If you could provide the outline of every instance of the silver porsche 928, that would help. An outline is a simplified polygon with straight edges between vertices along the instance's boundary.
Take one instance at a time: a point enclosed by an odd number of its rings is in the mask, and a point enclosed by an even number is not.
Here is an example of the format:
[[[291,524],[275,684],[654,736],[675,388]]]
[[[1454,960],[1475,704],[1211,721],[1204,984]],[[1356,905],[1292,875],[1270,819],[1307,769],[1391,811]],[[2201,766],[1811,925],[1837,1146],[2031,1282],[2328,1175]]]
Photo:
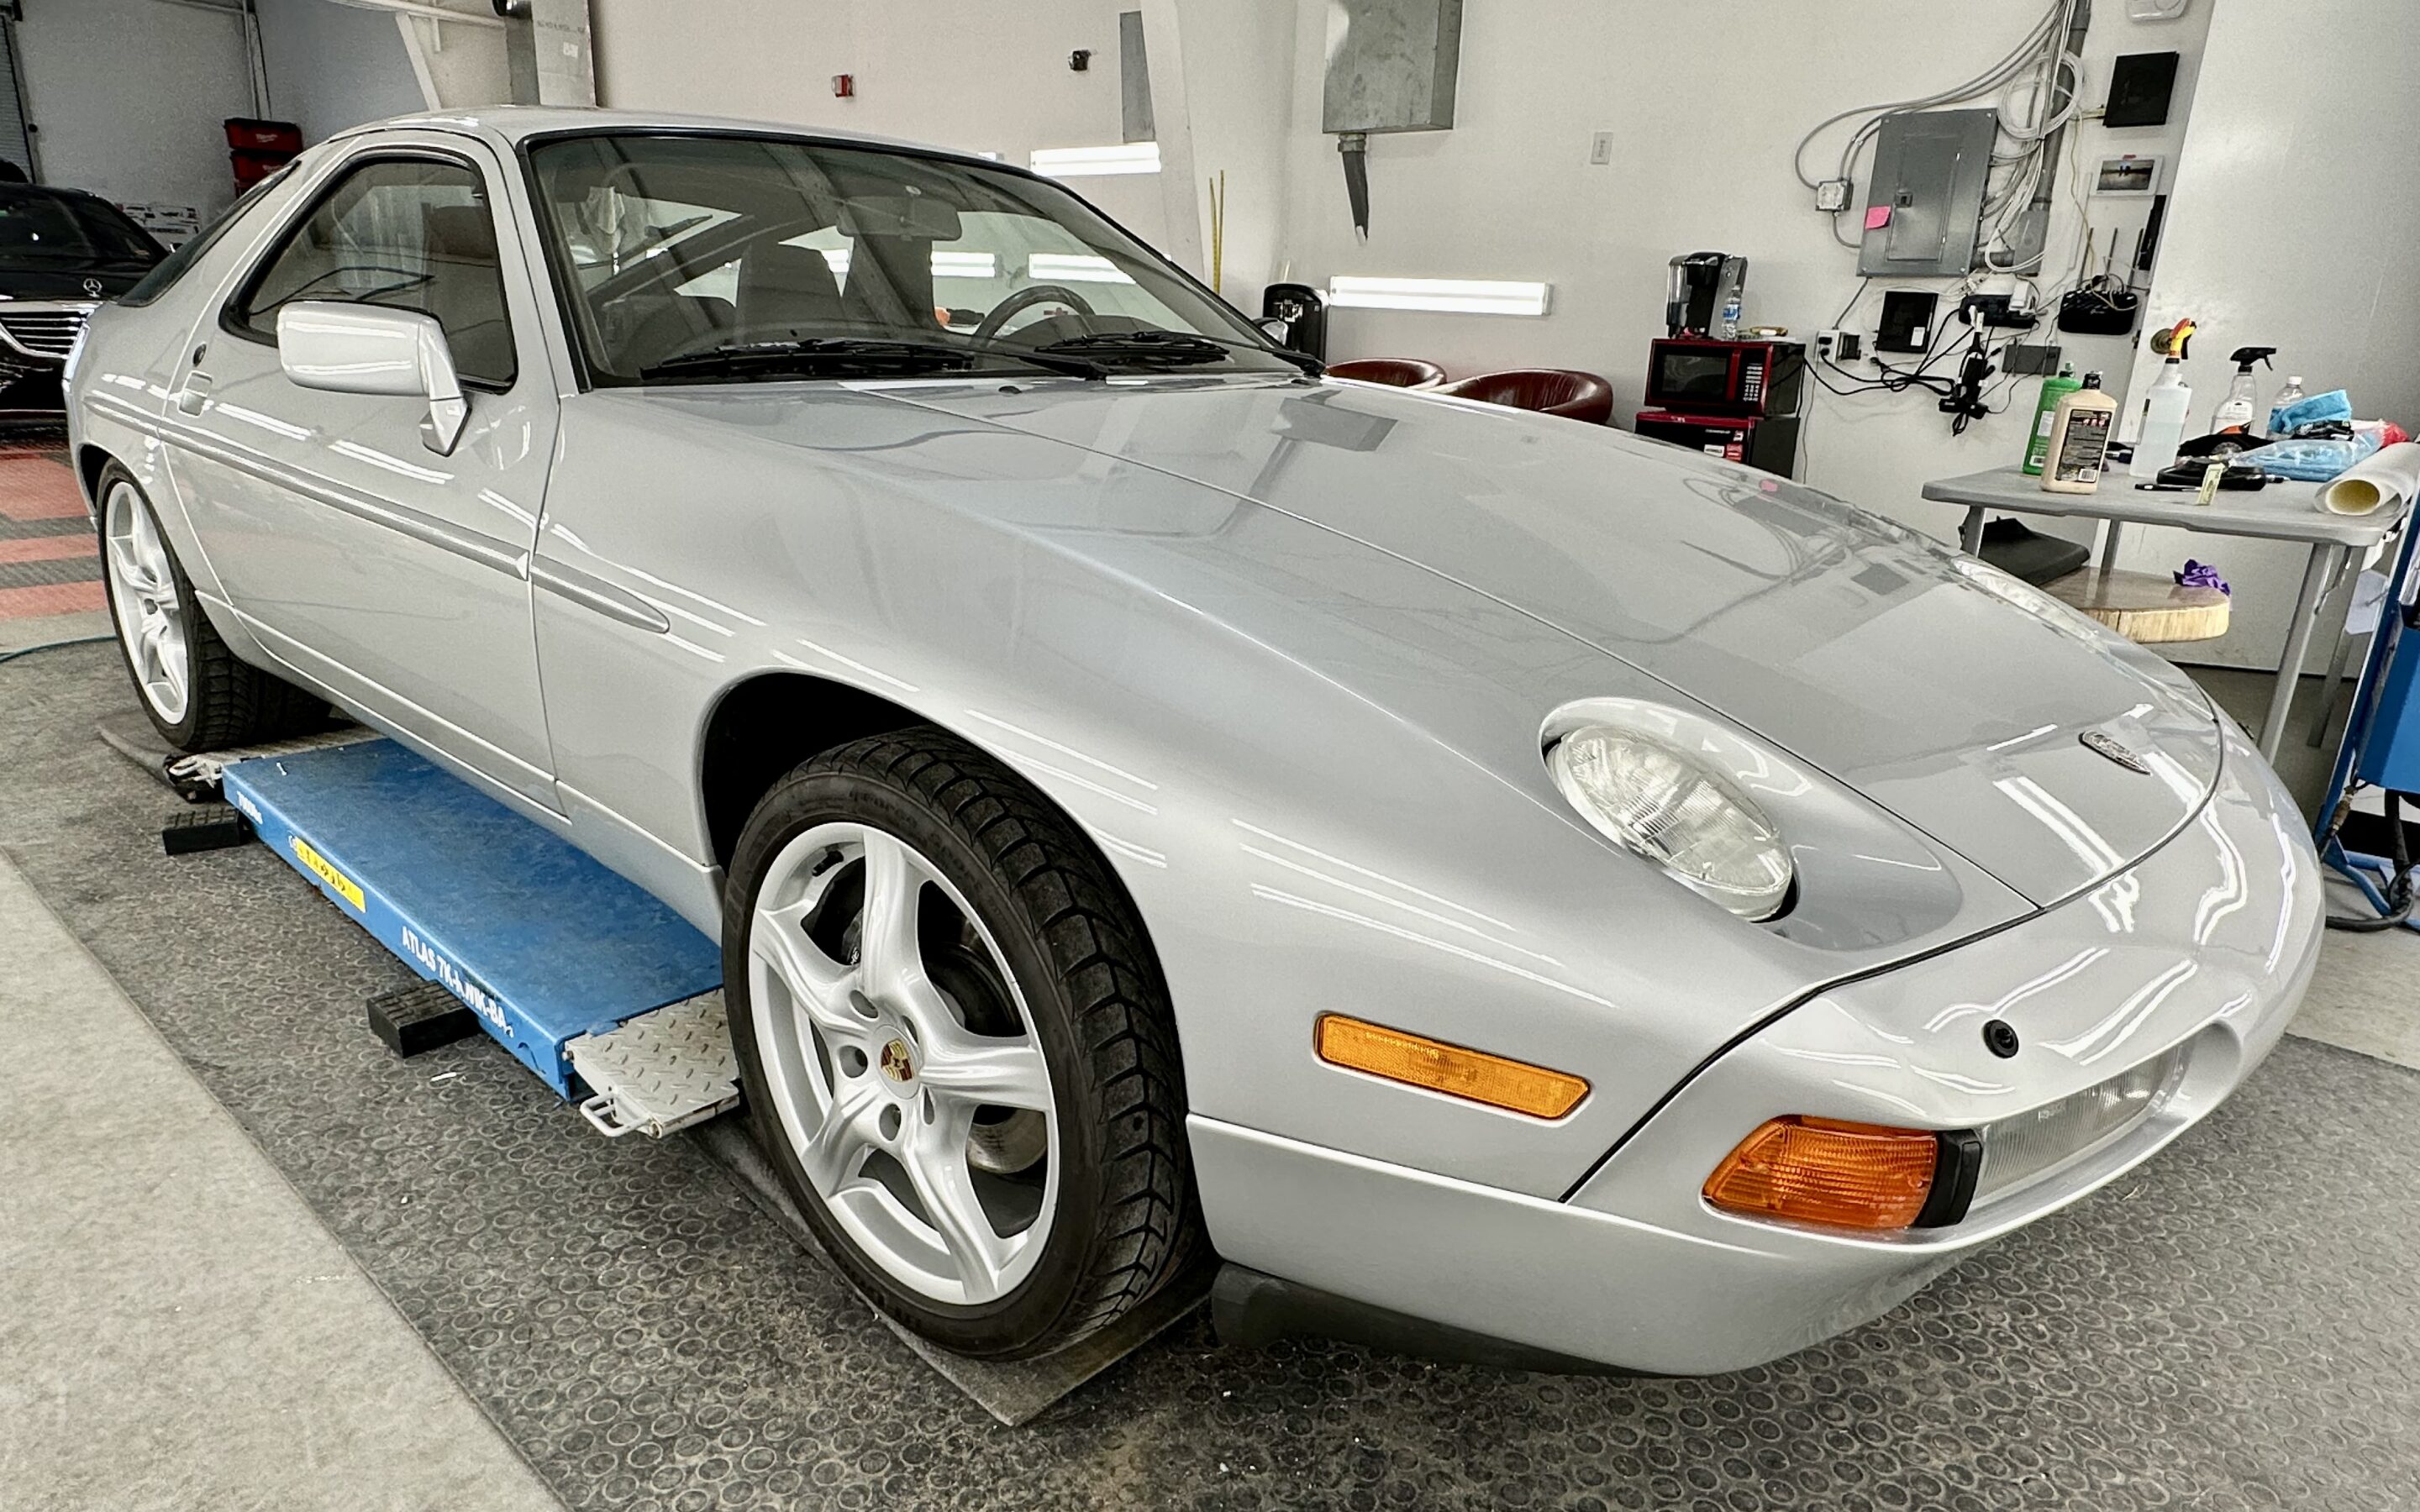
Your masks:
[[[329,700],[579,845],[720,937],[752,1128],[835,1259],[878,1305],[947,1348],[1001,1357],[1049,1351],[1118,1318],[1208,1251],[1228,1322],[1347,1316],[1449,1345],[1672,1373],[1761,1363],[1875,1316],[1977,1247],[2108,1183],[2206,1116],[2271,1050],[2311,974],[2320,933],[2315,856],[2291,803],[2240,731],[2171,668],[2009,579],[1805,487],[1596,426],[1323,378],[1061,185],[976,156],[744,123],[503,110],[385,122],[316,147],[92,322],[70,379],[74,460],[93,503],[128,665],[150,717],[188,749],[257,739]]]

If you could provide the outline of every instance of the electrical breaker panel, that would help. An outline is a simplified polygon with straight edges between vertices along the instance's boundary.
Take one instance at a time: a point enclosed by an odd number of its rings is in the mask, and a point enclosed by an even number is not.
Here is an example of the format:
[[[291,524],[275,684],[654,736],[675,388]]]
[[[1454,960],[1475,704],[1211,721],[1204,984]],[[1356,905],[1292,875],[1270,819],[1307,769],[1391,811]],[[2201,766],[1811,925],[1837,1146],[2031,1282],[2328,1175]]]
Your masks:
[[[1972,269],[1983,200],[1997,129],[1994,110],[1904,112],[1885,116],[1877,135],[1858,267],[1861,275],[1885,277],[1962,276]]]

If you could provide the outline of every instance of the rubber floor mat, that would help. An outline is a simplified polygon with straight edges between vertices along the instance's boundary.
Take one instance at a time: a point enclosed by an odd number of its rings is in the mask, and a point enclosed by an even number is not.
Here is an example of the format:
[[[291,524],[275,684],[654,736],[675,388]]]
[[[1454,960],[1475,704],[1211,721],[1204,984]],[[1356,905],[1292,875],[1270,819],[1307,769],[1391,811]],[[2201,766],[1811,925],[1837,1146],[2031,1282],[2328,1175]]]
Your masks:
[[[399,1062],[363,1026],[363,998],[406,981],[404,968],[258,846],[164,858],[156,833],[173,799],[93,736],[94,721],[132,697],[110,646],[49,652],[0,667],[0,843],[566,1503],[576,1508],[976,1507],[1435,1508],[2361,1508],[2420,1506],[2420,1289],[2412,1281],[2420,1197],[2407,1152],[2420,1146],[2420,1082],[2412,1072],[2291,1039],[2231,1104],[2138,1173],[1986,1253],[1877,1322],[1774,1365],[1709,1381],[1561,1378],[1453,1367],[1318,1343],[1227,1352],[1191,1319],[1022,1427],[1003,1428],[925,1367],[698,1146],[599,1138],[484,1037]]]

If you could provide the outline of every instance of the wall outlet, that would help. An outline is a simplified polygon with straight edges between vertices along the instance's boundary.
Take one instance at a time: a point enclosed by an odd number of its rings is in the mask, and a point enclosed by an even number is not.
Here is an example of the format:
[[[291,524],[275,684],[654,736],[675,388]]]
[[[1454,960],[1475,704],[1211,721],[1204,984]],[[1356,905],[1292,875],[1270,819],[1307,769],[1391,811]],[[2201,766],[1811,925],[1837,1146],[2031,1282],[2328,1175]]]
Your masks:
[[[1844,178],[1833,178],[1817,183],[1815,190],[1815,205],[1819,211],[1838,212],[1848,208],[1852,188],[1851,180]]]
[[[1819,360],[1840,365],[1862,360],[1864,343],[1860,332],[1840,329],[1829,329],[1818,332],[1815,339],[1816,352]]]
[[[1592,137],[1589,159],[1590,165],[1605,166],[1612,163],[1614,156],[1616,132],[1608,131],[1595,132]]]

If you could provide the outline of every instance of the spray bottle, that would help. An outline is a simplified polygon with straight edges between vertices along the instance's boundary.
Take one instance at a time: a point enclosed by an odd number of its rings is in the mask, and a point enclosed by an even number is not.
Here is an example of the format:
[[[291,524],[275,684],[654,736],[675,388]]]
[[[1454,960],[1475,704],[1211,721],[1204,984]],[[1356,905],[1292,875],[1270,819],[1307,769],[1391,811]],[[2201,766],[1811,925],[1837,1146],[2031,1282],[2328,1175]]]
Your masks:
[[[2211,433],[2248,431],[2258,412],[2257,406],[2257,381],[2252,365],[2257,361],[2267,366],[2276,347],[2247,346],[2236,349],[2229,358],[2238,364],[2226,396],[2212,413],[2210,428]]]
[[[2055,412],[2061,399],[2080,387],[2072,363],[2063,363],[2058,374],[2043,378],[2023,464],[2023,472],[2030,477],[2042,473],[2050,445]]]
[[[2182,380],[2182,364],[2195,326],[2188,317],[2154,336],[2153,348],[2166,355],[2162,369],[2147,398],[2130,468],[2134,477],[2153,479],[2175,462],[2191,405],[2192,390]]]

